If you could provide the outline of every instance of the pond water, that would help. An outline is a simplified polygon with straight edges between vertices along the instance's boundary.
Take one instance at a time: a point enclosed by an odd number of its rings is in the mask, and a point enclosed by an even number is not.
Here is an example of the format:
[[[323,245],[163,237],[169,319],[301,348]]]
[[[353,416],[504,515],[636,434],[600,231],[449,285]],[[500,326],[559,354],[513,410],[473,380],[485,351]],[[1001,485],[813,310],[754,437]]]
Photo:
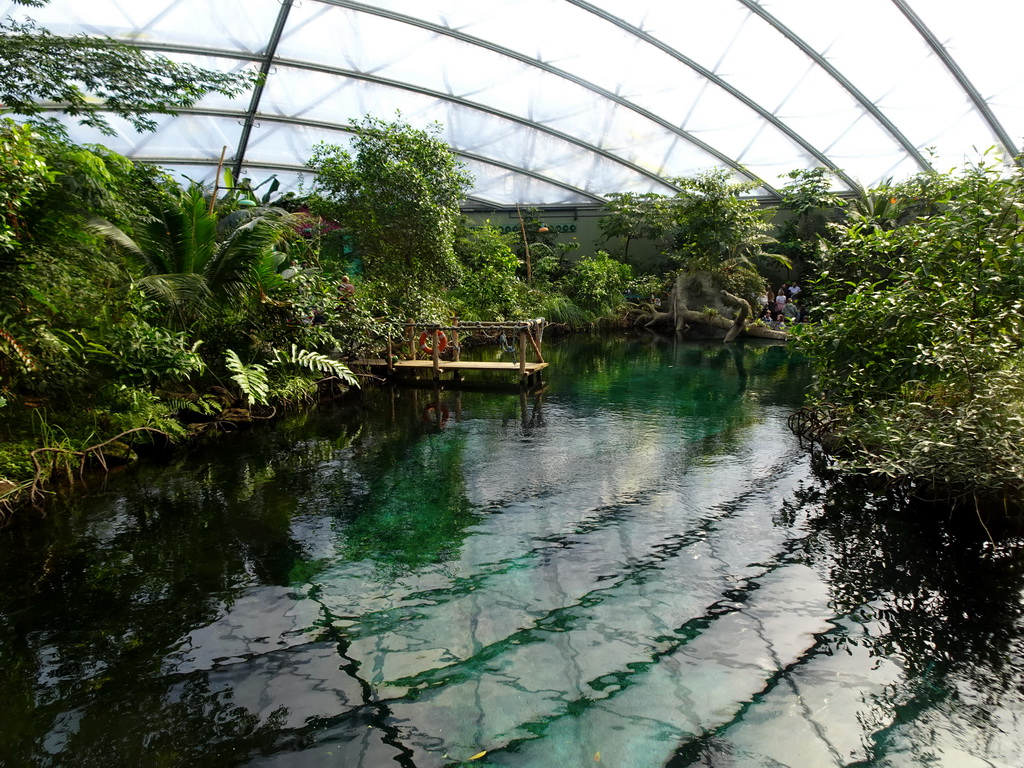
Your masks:
[[[544,392],[378,389],[278,425],[224,438],[165,464],[133,468],[48,505],[44,518],[23,519],[0,533],[0,766],[359,766],[652,766],[1019,766],[1024,764],[1024,580],[1018,543],[951,532],[945,521],[914,521],[849,485],[818,477],[785,423],[807,384],[808,372],[793,354],[780,346],[704,346],[645,336],[550,340]]]

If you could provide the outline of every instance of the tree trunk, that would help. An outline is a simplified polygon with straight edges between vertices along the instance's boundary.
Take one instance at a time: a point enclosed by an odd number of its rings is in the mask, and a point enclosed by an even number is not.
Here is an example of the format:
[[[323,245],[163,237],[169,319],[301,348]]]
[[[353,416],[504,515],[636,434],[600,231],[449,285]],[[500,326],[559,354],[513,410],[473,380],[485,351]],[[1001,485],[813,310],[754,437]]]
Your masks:
[[[735,307],[739,310],[735,318],[732,326],[728,331],[723,343],[731,343],[744,329],[746,318],[752,313],[748,302],[724,290],[720,290],[720,296],[724,304]]]
[[[752,312],[749,302],[718,287],[719,282],[707,272],[693,275],[680,275],[668,299],[667,312],[653,310],[644,327],[672,329],[678,332],[701,327],[723,331],[726,344],[741,335],[777,340],[787,340],[787,332],[773,330],[764,326],[746,324]],[[705,311],[705,306],[715,309],[717,314]],[[696,304],[702,311],[691,309],[688,305]],[[735,318],[730,316],[735,310]]]

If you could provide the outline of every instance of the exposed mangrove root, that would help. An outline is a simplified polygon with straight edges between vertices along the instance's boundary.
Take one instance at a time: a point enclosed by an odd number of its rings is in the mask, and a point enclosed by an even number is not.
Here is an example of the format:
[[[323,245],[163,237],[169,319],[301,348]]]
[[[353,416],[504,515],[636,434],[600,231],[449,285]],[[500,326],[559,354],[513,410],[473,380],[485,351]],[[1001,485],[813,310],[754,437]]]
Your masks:
[[[108,439],[79,451],[64,448],[50,447],[37,448],[29,453],[35,469],[35,475],[28,487],[31,501],[35,502],[41,500],[44,494],[42,485],[51,474],[40,464],[38,454],[47,453],[79,458],[79,477],[83,479],[86,462],[91,457],[95,459],[105,472],[109,471],[106,457],[102,449],[107,446],[118,441],[131,434],[143,432],[160,435],[171,442],[171,435],[159,429],[148,427],[138,427],[126,431]],[[54,462],[50,462],[50,473],[54,469]],[[71,478],[70,464],[68,464],[68,477]]]
[[[805,440],[812,444],[824,445],[835,433],[835,428],[838,422],[838,417],[834,409],[830,407],[814,406],[804,406],[790,415],[788,419],[788,427],[799,439],[802,445]]]
[[[668,326],[674,324],[674,317],[672,313],[664,312],[655,310],[651,313],[650,318],[645,324],[646,328]]]
[[[273,420],[277,415],[277,408],[274,406],[270,406],[270,411],[269,415],[257,415],[250,410],[250,417],[254,420]]]
[[[731,343],[744,329],[746,319],[751,313],[751,308],[748,302],[734,295],[723,289],[720,292],[720,296],[724,304],[738,309],[733,324],[725,336],[724,343]]]

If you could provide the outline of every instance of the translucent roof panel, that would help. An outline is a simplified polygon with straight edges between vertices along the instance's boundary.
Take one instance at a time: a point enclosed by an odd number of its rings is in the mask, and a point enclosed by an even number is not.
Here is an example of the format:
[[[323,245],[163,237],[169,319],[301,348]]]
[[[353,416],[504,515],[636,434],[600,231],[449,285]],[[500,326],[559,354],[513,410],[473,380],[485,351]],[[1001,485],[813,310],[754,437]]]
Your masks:
[[[387,121],[397,114],[417,128],[440,122],[443,136],[476,178],[466,203],[481,206],[577,206],[600,203],[611,192],[673,192],[676,179],[718,166],[757,184],[758,194],[775,196],[791,169],[832,168],[837,192],[934,167],[945,171],[991,148],[1007,163],[1020,152],[1024,130],[1024,75],[1011,59],[1015,31],[1024,28],[1024,4],[1013,0],[862,0],[850,6],[819,0],[353,0],[91,0],[52,0],[40,9],[0,1],[0,11],[17,19],[29,17],[58,34],[108,36],[150,51],[223,71],[266,71],[265,87],[232,99],[210,95],[181,116],[160,118],[155,135],[136,134],[124,121],[111,120],[118,134],[110,139],[65,120],[75,140],[100,142],[133,158],[160,163],[194,178],[210,178],[225,145],[229,164],[257,180],[275,173],[285,184],[310,183],[308,160],[316,142],[348,143],[351,122],[369,114]]]

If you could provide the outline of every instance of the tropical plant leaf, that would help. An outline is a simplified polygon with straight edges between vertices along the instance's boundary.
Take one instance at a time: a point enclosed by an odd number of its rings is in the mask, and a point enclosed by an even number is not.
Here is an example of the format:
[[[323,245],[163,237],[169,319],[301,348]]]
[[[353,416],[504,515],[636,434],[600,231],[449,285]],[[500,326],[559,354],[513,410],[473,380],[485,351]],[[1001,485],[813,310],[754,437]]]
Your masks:
[[[242,362],[236,353],[229,349],[225,354],[227,368],[234,374],[230,377],[238,386],[247,403],[251,402],[268,405],[269,383],[265,366],[258,364],[248,365]]]
[[[299,348],[293,343],[289,353],[278,350],[275,351],[275,358],[270,365],[288,365],[334,376],[350,386],[358,387],[358,382],[351,370],[346,364],[323,354]]]

